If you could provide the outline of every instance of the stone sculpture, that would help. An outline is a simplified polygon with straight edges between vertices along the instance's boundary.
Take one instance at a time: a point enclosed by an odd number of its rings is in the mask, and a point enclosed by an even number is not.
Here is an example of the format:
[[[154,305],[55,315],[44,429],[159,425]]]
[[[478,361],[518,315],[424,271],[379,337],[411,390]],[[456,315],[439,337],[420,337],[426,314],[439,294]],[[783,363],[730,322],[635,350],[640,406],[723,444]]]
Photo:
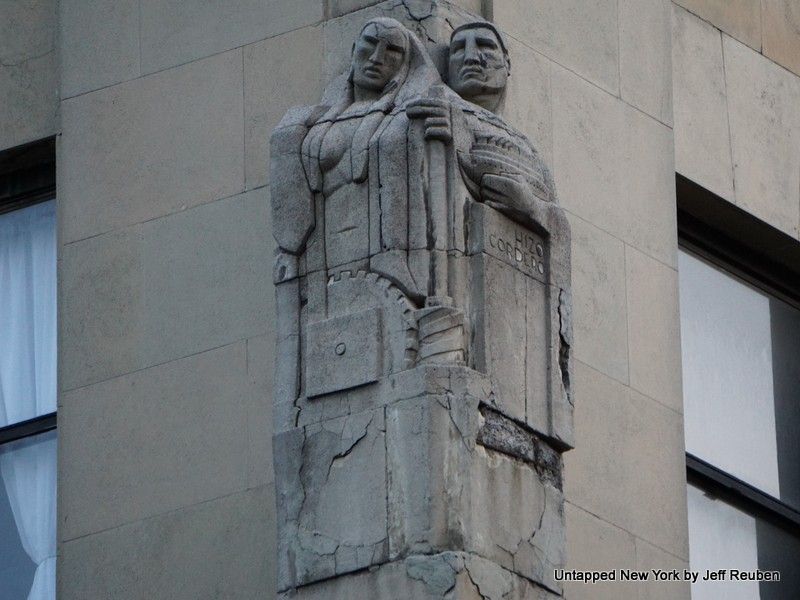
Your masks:
[[[450,44],[447,88],[421,40],[397,20],[381,16],[364,24],[353,47],[351,68],[329,86],[320,105],[289,110],[271,138],[271,190],[274,232],[279,249],[275,267],[278,341],[275,387],[275,471],[278,502],[278,589],[283,595],[313,598],[473,598],[476,589],[486,598],[558,598],[561,592],[552,571],[563,564],[563,507],[560,454],[571,446],[569,267],[569,227],[556,201],[552,177],[532,144],[498,115],[511,63],[501,35],[491,24],[475,20],[453,30]]]

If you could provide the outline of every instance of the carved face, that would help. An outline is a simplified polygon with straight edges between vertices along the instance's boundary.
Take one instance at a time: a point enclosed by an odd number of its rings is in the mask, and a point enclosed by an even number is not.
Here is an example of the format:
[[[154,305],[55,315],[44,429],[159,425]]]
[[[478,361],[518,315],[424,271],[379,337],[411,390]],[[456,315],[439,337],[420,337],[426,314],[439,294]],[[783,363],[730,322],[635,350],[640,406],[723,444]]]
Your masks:
[[[457,32],[451,41],[449,57],[448,76],[450,87],[464,98],[469,100],[475,97],[501,93],[505,87],[509,73],[507,60],[495,32],[488,28],[481,27],[470,29],[465,29]]]
[[[352,63],[353,75],[353,84],[357,87],[374,91],[381,91],[398,72],[402,65],[408,50],[406,37],[399,28],[388,28],[372,22],[362,32],[354,47]]]

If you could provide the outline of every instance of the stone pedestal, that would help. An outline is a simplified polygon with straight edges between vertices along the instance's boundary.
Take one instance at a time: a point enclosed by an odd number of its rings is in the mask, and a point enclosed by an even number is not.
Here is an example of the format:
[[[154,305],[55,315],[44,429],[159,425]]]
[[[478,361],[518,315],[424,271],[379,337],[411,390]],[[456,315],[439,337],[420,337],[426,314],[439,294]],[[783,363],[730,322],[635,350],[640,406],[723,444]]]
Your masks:
[[[299,597],[378,598],[471,598],[469,583],[497,587],[520,598],[557,597],[561,588],[553,578],[553,570],[563,564],[564,533],[560,454],[533,431],[501,414],[487,402],[492,396],[490,378],[465,366],[421,366],[395,374],[371,388],[356,389],[331,402],[331,417],[315,410],[308,422],[278,433],[274,437],[279,528],[279,588],[283,591],[295,590]],[[350,583],[310,584],[360,572]],[[348,414],[348,408],[373,400],[373,407]],[[370,585],[383,589],[381,594],[369,596]],[[397,590],[420,590],[405,596]]]

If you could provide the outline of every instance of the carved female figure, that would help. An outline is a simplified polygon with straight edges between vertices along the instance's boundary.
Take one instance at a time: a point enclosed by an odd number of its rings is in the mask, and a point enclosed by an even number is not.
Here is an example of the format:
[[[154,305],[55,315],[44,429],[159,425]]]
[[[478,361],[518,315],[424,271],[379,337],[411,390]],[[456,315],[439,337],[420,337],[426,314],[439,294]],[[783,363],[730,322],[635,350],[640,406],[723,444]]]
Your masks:
[[[409,122],[404,110],[405,104],[440,81],[439,75],[420,41],[398,21],[388,18],[376,18],[365,23],[354,45],[350,71],[331,83],[323,98],[323,105],[291,110],[272,137],[273,164],[273,206],[276,228],[288,228],[276,234],[281,249],[292,254],[306,254],[306,272],[325,269],[330,273],[345,269],[374,271],[390,278],[412,295],[418,291],[407,265],[408,238],[408,188],[407,138]],[[308,184],[307,190],[297,190],[299,168]]]

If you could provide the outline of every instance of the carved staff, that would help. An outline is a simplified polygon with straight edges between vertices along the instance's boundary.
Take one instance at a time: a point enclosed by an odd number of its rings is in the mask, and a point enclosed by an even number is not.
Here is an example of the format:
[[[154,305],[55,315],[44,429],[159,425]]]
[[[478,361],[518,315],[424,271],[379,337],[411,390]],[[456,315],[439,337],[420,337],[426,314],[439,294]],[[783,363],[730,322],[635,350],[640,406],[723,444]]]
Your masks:
[[[431,251],[430,260],[430,279],[427,304],[448,304],[448,271],[447,258],[449,227],[449,208],[446,145],[452,141],[450,110],[450,104],[445,100],[446,94],[444,86],[438,85],[431,88],[428,97],[412,103],[408,109],[408,117],[413,118],[424,118],[428,169],[428,245]]]

